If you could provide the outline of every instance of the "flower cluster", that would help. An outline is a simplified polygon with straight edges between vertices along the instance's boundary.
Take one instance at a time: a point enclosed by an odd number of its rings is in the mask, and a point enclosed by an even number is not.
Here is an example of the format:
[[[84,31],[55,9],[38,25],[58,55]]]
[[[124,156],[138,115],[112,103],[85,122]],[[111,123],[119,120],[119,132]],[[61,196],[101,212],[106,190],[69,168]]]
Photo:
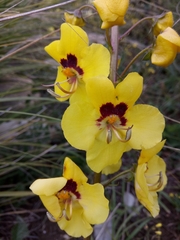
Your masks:
[[[60,40],[56,40],[45,47],[45,51],[59,64],[55,83],[48,85],[54,87],[54,91],[49,88],[48,91],[60,101],[69,100],[69,104],[62,117],[61,126],[65,137],[72,147],[86,151],[86,162],[90,169],[97,174],[102,173],[106,175],[114,173],[120,170],[122,163],[122,157],[124,153],[132,149],[141,151],[134,174],[135,190],[139,202],[146,207],[154,218],[159,214],[158,197],[157,193],[163,189],[167,182],[165,161],[156,154],[162,149],[165,142],[161,140],[165,124],[163,114],[154,106],[137,102],[143,90],[143,77],[137,72],[126,73],[125,77],[113,82],[109,75],[112,63],[113,44],[109,49],[101,44],[95,43],[89,44],[87,33],[80,27],[74,24],[82,25],[81,15],[65,14],[68,23],[63,23],[60,28],[61,35]],[[87,183],[87,178],[82,172],[79,167],[68,158],[65,158],[63,176],[49,179],[38,179],[30,187],[33,192],[39,196],[47,210],[49,219],[58,223],[59,227],[72,236],[77,237],[82,236],[87,238],[93,231],[91,224],[99,224],[106,220],[109,212],[108,201],[105,197],[103,185],[99,183],[91,185]],[[167,66],[174,60],[176,53],[180,51],[180,36],[172,29],[173,21],[172,13],[168,12],[155,23],[153,30],[155,41],[151,57],[152,63],[161,66]],[[129,0],[94,0],[93,3],[102,21],[102,29],[125,24],[124,18],[129,4]]]

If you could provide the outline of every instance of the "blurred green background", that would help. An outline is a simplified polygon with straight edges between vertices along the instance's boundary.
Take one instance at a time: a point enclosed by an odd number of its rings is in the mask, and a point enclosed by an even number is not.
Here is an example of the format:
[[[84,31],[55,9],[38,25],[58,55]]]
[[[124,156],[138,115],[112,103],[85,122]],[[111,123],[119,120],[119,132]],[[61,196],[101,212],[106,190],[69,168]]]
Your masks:
[[[54,83],[57,71],[57,63],[44,51],[44,47],[54,40],[59,38],[59,25],[64,22],[63,14],[65,10],[71,11],[91,1],[77,0],[69,4],[32,13],[32,11],[68,1],[56,0],[26,0],[22,1],[12,0],[0,0],[0,141],[0,240],[43,239],[72,239],[59,229],[57,224],[49,222],[46,217],[44,208],[38,197],[31,194],[29,187],[33,181],[39,178],[60,176],[62,172],[62,167],[65,156],[72,158],[91,179],[92,174],[85,162],[85,153],[72,148],[65,140],[60,125],[62,115],[69,102],[61,103],[48,94],[44,85]],[[112,219],[112,239],[118,240],[143,239],[173,240],[180,239],[180,102],[180,54],[176,58],[173,64],[166,68],[156,67],[148,61],[142,61],[141,57],[132,65],[129,71],[138,71],[144,78],[144,90],[139,102],[150,104],[159,108],[166,118],[166,128],[164,134],[166,145],[161,154],[167,165],[168,184],[159,197],[161,209],[160,215],[154,220],[137,201],[134,193],[133,182],[129,182],[125,179],[108,188],[106,194],[111,200],[110,206],[112,211],[118,205]],[[126,18],[126,24],[120,28],[120,34],[122,34],[137,21],[143,17],[156,15],[166,11],[173,11],[175,23],[174,28],[180,34],[180,5],[178,0],[166,1],[159,0],[153,1],[144,1],[132,0]],[[121,58],[121,63],[118,74],[120,74],[131,59],[141,50],[152,42],[151,21],[146,21],[138,26],[120,43],[119,54]],[[86,22],[85,30],[88,34],[91,43],[96,42],[106,45],[104,31],[100,29],[101,21],[92,10],[86,9],[83,12]],[[133,151],[124,156],[122,170],[129,168],[137,161],[138,155]],[[11,19],[13,15],[26,12],[30,13],[28,15]],[[125,197],[132,200],[133,206],[126,205]],[[159,236],[157,231],[162,232]]]

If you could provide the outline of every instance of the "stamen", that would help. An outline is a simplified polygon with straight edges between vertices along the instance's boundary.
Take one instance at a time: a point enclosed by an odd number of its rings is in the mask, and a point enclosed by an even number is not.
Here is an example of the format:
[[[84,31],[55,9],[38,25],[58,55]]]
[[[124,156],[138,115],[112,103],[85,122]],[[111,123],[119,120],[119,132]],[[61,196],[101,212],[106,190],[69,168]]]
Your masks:
[[[133,126],[133,124],[131,127],[123,128],[123,127],[119,129],[122,130],[126,130],[126,134],[125,139],[122,139],[118,131],[112,126],[112,129],[116,136],[119,140],[119,141],[124,142],[126,142],[130,140],[132,131],[131,130]]]
[[[67,221],[71,220],[72,214],[72,200],[70,199],[66,201],[65,202],[65,207],[64,205],[63,215]],[[67,210],[69,206],[69,214],[70,216],[67,215]]]
[[[56,82],[56,86],[63,92],[69,94],[69,95],[75,92],[77,88],[77,83],[76,82],[78,81],[76,81],[72,83],[71,86],[70,91],[68,91],[61,87],[60,83],[58,82]]]
[[[46,212],[47,218],[52,222],[57,222],[62,218],[63,214],[62,212],[62,214],[59,218],[58,216],[58,219],[56,219],[52,216],[54,215],[52,215],[48,212]]]
[[[49,89],[47,89],[47,92],[51,94],[53,97],[58,98],[65,98],[69,96],[69,94],[67,94],[63,96],[60,95],[55,93],[53,90]]]
[[[160,173],[155,175],[150,176],[146,176],[146,178],[150,178],[154,177],[159,176],[158,181],[153,184],[147,184],[149,188],[150,191],[156,191],[160,189],[162,187],[163,183],[163,176],[162,172],[158,172]]]
[[[126,132],[125,141],[125,142],[129,141],[131,137],[132,133],[131,128],[132,130],[133,124],[130,128],[129,126]]]
[[[53,87],[55,85],[53,84],[49,84],[45,85],[41,85],[44,87]]]
[[[106,139],[108,145],[112,140],[112,129],[109,127],[107,130],[106,135]]]
[[[57,81],[56,85],[61,91],[70,95],[70,94],[74,93],[76,89],[74,91],[74,83],[71,84],[71,86],[70,91],[68,91],[61,87],[60,83],[58,82]]]

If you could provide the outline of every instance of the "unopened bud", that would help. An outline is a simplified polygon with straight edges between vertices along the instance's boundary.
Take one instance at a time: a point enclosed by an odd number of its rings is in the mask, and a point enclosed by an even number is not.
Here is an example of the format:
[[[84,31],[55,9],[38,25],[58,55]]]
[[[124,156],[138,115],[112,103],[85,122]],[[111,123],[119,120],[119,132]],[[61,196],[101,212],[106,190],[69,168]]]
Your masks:
[[[71,24],[74,25],[81,27],[83,27],[85,24],[85,22],[83,18],[80,10],[76,10],[73,12],[67,12],[67,11],[64,13],[65,21],[66,22]]]

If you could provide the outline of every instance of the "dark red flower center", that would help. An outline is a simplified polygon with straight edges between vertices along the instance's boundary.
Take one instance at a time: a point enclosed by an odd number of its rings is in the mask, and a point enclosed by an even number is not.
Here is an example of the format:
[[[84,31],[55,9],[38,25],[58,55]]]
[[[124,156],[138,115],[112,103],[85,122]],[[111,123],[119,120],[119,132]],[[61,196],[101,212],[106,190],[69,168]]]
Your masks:
[[[60,60],[60,63],[64,69],[72,69],[76,71],[79,75],[83,75],[84,74],[83,70],[80,66],[76,65],[78,64],[77,57],[75,55],[71,54],[67,54],[67,59],[64,59],[64,58]]]
[[[68,180],[66,184],[58,193],[59,193],[58,196],[62,196],[61,195],[66,193],[69,194],[71,193],[76,196],[77,199],[80,199],[80,194],[77,190],[77,183],[71,179],[69,180]]]
[[[112,103],[108,102],[110,103],[103,104],[100,108],[101,117],[98,120],[97,118],[97,122],[100,122],[106,118],[110,116],[114,115],[118,117],[122,126],[125,126],[127,121],[127,120],[124,116],[125,113],[128,108],[126,104],[122,102],[115,106]]]

